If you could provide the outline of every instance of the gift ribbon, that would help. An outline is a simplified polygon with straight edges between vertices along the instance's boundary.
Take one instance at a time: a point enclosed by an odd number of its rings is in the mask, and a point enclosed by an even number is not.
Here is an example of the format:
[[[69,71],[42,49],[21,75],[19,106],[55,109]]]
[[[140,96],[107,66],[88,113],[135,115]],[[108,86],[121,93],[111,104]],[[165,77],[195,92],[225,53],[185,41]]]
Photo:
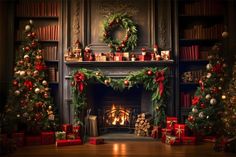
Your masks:
[[[169,120],[168,119],[167,124],[169,124],[169,127],[173,127],[173,125],[178,121],[173,120]]]
[[[176,133],[180,139],[181,134],[182,134],[184,129],[181,129],[180,124],[177,129]]]

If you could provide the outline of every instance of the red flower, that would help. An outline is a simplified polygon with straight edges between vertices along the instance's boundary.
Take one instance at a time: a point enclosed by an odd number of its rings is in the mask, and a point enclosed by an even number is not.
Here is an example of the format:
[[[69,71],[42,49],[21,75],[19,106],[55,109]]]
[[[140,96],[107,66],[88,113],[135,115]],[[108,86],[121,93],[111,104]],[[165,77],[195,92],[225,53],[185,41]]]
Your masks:
[[[222,72],[222,64],[216,64],[212,69],[213,72],[218,73]]]
[[[45,66],[41,63],[43,62],[36,62],[35,64],[35,68],[36,70],[41,71],[45,69]]]
[[[199,103],[200,97],[194,96],[194,98],[192,100],[192,105],[197,105]]]
[[[33,85],[31,81],[27,80],[24,82],[24,87],[25,85],[28,89],[32,89]]]
[[[74,81],[76,82],[76,86],[79,91],[82,92],[84,88],[84,85],[85,77],[84,73],[83,73],[79,71],[78,72],[74,74]]]
[[[161,96],[162,96],[164,89],[164,85],[163,81],[165,80],[164,73],[164,71],[159,71],[161,72],[156,72],[155,82],[158,84],[159,84],[159,91]]]

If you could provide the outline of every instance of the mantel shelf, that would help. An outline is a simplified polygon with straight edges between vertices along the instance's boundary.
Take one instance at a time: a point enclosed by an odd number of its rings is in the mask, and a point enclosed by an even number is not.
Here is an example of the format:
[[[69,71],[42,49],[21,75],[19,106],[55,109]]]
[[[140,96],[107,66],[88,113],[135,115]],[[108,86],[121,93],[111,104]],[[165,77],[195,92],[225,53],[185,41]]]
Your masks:
[[[174,60],[168,60],[166,61],[123,61],[119,62],[111,61],[99,62],[95,61],[91,61],[73,62],[65,62],[66,65],[69,66],[89,67],[146,67],[163,66],[171,66],[175,64]]]

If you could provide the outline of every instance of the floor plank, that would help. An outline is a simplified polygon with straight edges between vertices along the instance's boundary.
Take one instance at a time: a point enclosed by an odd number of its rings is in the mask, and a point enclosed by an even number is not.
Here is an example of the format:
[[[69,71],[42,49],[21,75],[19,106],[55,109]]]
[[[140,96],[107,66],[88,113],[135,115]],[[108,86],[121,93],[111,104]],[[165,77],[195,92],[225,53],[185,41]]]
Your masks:
[[[100,157],[98,156],[106,157],[111,156],[115,157],[119,156],[148,157],[154,156],[157,157],[216,157],[235,157],[235,154],[231,154],[222,152],[213,152],[213,145],[210,143],[200,144],[202,145],[171,146],[164,144],[158,141],[151,141],[153,142],[147,141],[109,141],[102,145],[92,145],[87,143],[83,145],[72,146],[58,147],[54,145],[38,146],[29,146],[20,148],[14,153],[8,156],[11,157],[62,157],[66,156],[71,157],[85,157],[89,156],[93,157]]]

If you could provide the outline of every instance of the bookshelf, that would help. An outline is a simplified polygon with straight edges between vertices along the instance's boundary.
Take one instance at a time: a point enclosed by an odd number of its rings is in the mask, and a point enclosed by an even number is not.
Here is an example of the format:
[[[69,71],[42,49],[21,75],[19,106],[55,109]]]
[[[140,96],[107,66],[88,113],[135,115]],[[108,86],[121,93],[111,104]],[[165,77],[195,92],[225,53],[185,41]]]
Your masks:
[[[15,11],[14,30],[15,48],[17,49],[20,45],[24,39],[24,28],[30,19],[34,21],[34,31],[36,34],[43,52],[43,56],[45,63],[47,67],[47,75],[51,92],[51,95],[53,99],[54,104],[60,109],[61,103],[61,93],[60,89],[62,85],[60,78],[60,65],[62,64],[61,57],[62,53],[61,51],[62,47],[61,40],[61,19],[62,15],[61,11],[62,1],[60,0],[17,0],[14,4]]]
[[[184,122],[191,108],[191,100],[198,86],[198,82],[202,75],[204,75],[205,67],[208,62],[207,59],[209,51],[213,45],[221,39],[221,35],[225,28],[225,15],[226,1],[220,0],[179,0],[176,4],[176,13],[177,37],[176,48],[178,59],[178,68],[177,72],[178,78],[177,88],[179,96],[177,100],[178,108],[178,115],[183,123]]]

